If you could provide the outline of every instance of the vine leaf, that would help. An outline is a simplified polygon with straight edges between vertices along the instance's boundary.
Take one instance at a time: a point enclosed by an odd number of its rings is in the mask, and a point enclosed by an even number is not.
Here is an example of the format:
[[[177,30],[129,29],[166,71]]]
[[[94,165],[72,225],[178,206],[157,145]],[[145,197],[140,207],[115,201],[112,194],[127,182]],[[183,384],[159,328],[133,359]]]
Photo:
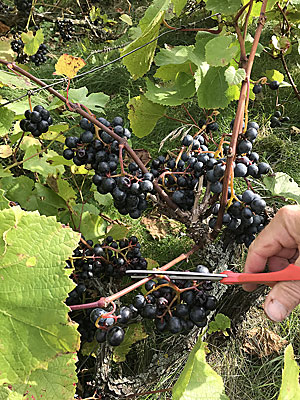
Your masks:
[[[124,238],[128,235],[129,229],[129,228],[123,225],[115,224],[114,224],[108,233],[110,237],[111,236],[112,236],[114,240],[120,240]]]
[[[129,110],[128,117],[130,121],[131,128],[133,132],[137,137],[141,138],[151,133],[155,126],[157,122],[164,114],[165,109],[162,105],[156,104],[150,101],[143,95],[132,98],[128,103],[127,106]]]
[[[73,214],[73,219],[69,221],[71,227],[77,230],[79,227],[81,233],[87,238],[96,242],[98,242],[98,238],[104,235],[106,230],[107,224],[99,215],[99,209],[91,204],[87,203],[82,206],[81,204],[77,204],[73,206],[74,213]]]
[[[61,55],[58,61],[55,65],[55,75],[64,75],[68,77],[70,79],[74,78],[77,74],[78,71],[86,65],[85,61],[81,58],[66,54],[62,54],[64,55]]]
[[[132,345],[138,341],[139,341],[148,337],[141,323],[136,323],[129,325],[129,326],[126,331],[124,340],[121,344],[113,349],[113,360],[116,362],[122,362],[126,360],[126,356],[129,352],[131,348]]]
[[[14,52],[11,48],[11,41],[9,40],[1,40],[0,43],[0,58],[10,62],[14,61],[14,57],[15,53]]]
[[[3,396],[4,390],[8,390],[7,385],[0,387],[0,396],[1,400],[13,400],[40,399],[40,398],[53,399],[58,398],[68,400],[73,400],[73,394],[75,390],[75,383],[74,379],[75,373],[74,363],[77,359],[75,354],[64,354],[59,357],[49,361],[47,370],[41,369],[34,371],[28,376],[26,384],[19,384],[9,385],[10,389],[6,392],[7,397]],[[61,374],[57,373],[61,370]]]
[[[105,106],[109,99],[109,96],[101,92],[93,93],[92,92],[89,96],[88,94],[88,90],[85,86],[77,89],[70,89],[69,92],[69,99],[75,103],[83,103],[88,109],[93,110],[99,112],[103,112],[103,110]]]
[[[15,118],[15,113],[11,111],[5,107],[1,107],[0,110],[0,137],[7,135],[12,125]]]
[[[183,64],[191,60],[193,49],[194,51],[194,46],[190,45],[191,46],[176,46],[172,48],[169,48],[161,49],[157,55],[156,55],[154,60],[157,65],[160,66],[172,64],[176,65],[179,64]]]
[[[201,341],[201,336],[189,355],[188,359],[183,371],[174,386],[172,392],[172,400],[228,400],[230,399],[224,394],[224,385],[222,379],[210,366],[206,361],[205,357],[206,343]]]
[[[1,86],[7,86],[13,88],[24,89],[24,85],[29,89],[34,87],[34,85],[26,78],[22,76],[14,75],[5,71],[1,70],[0,73],[0,82]],[[2,43],[1,41],[0,44]],[[28,105],[28,100],[27,103]]]
[[[76,193],[72,187],[70,185],[67,180],[62,179],[60,176],[56,177],[57,176],[52,176],[48,176],[47,181],[48,186],[64,200],[67,202],[71,202],[71,203],[77,198]]]
[[[231,66],[226,69],[225,74],[226,81],[227,81],[229,85],[236,85],[242,82],[246,77],[246,73],[244,69],[242,68],[238,68],[237,70],[232,66]]]
[[[232,36],[218,36],[211,40],[206,44],[205,49],[206,62],[212,66],[218,67],[219,66],[224,66],[230,63],[230,61],[233,59],[239,49],[235,43],[232,44],[233,38]]]
[[[43,375],[46,382],[48,374],[51,381],[51,362],[57,363],[56,375],[64,375],[66,356],[71,363],[68,376],[62,379],[76,381],[75,367],[76,357],[74,353],[79,349],[79,335],[74,324],[67,321],[68,308],[63,302],[74,286],[68,276],[70,271],[65,269],[65,260],[70,257],[79,240],[79,235],[70,229],[59,224],[54,217],[48,217],[40,216],[38,212],[24,212],[19,206],[0,211],[0,246],[1,262],[0,271],[1,279],[0,320],[2,328],[0,335],[1,350],[0,357],[0,367],[1,373],[0,384],[21,385],[30,379],[31,374]],[[35,381],[35,390],[40,392],[38,399],[43,392],[39,381]],[[74,392],[74,388],[69,388],[68,399]],[[37,259],[34,266],[27,266],[34,264],[33,258]]]
[[[65,170],[64,165],[55,165],[53,166],[51,162],[51,158],[59,155],[53,150],[48,150],[48,152],[43,154],[42,157],[36,156],[28,160],[23,163],[24,168],[33,172],[36,172],[40,174],[45,177],[49,175],[57,175],[58,173],[63,174]],[[24,159],[26,159],[36,154],[38,150],[37,150],[36,146],[31,146],[26,150],[25,154]]]
[[[229,100],[226,95],[226,91],[228,87],[228,84],[226,80],[224,75],[226,67],[210,67],[204,77],[202,75],[201,83],[197,92],[198,97],[198,101],[199,107],[204,108],[212,109],[213,108],[225,108],[229,104]]]
[[[12,148],[8,145],[0,145],[0,158],[7,158],[11,156],[12,154]]]
[[[42,29],[37,30],[35,34],[31,31],[26,32],[28,33],[22,32],[21,37],[22,40],[25,45],[24,48],[24,53],[30,56],[36,54],[38,50],[40,45],[44,42],[44,37]]]
[[[231,325],[231,322],[229,318],[223,314],[219,313],[220,314],[217,314],[214,320],[209,323],[209,328],[208,333],[210,334],[216,332],[221,332],[226,336],[228,336],[228,334],[225,329],[229,329]]]
[[[174,10],[176,15],[179,16],[182,10],[185,6],[187,2],[187,0],[172,0],[172,2],[174,5]]]
[[[300,188],[296,182],[287,174],[282,172],[278,172],[271,176],[265,176],[263,179],[264,184],[269,191],[270,191],[272,195],[277,196],[281,196],[285,198],[293,200],[300,204]]]
[[[286,348],[284,354],[284,368],[282,374],[282,382],[279,395],[278,400],[300,400],[300,396],[299,373],[299,367],[297,363],[294,358],[294,353],[293,348],[291,343]]]
[[[231,15],[236,13],[239,9],[241,5],[241,1],[239,0],[222,0],[222,3],[218,0],[207,0],[206,5],[206,9],[211,11],[214,13],[218,12],[224,15]]]
[[[146,11],[144,17],[140,20],[139,25],[141,29],[141,35],[121,51],[121,56],[122,56],[151,41],[155,40],[138,51],[125,57],[122,61],[134,79],[136,79],[144,75],[149,70],[153,60],[157,42],[155,39],[158,35],[163,16],[169,5],[169,0],[155,0],[152,4]]]
[[[186,63],[182,64],[174,64],[164,65],[158,68],[155,74],[154,73],[154,77],[158,78],[166,82],[169,81],[175,81],[177,74],[182,72],[186,74],[191,74],[191,73],[195,74],[197,68],[194,63],[187,61]]]
[[[31,211],[38,210],[42,214],[47,216],[56,215],[60,215],[60,212],[67,210],[67,206],[64,200],[56,193],[51,189],[39,183],[35,183],[35,189],[30,196],[26,202],[24,208]],[[22,205],[22,201],[20,204]]]
[[[163,105],[174,106],[179,105],[187,101],[191,97],[195,94],[195,84],[194,77],[190,75],[181,72],[176,75],[174,84],[170,86],[163,87],[155,84],[148,79],[146,82],[148,91],[145,94],[148,100]]]
[[[2,189],[0,189],[0,210],[2,210],[8,208],[9,208],[9,201],[6,197],[5,195],[5,191]]]
[[[272,70],[266,70],[265,75],[266,73],[266,77],[271,81],[277,80],[279,83],[282,83],[284,79],[284,75],[278,71],[274,69]]]

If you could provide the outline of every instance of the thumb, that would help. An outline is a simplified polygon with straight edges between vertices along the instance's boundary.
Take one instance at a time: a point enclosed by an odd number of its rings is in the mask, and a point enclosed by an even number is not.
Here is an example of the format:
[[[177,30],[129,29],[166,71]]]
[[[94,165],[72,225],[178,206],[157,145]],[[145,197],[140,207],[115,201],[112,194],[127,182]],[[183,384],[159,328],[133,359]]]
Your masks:
[[[280,282],[276,283],[272,289],[267,297],[264,305],[264,309],[267,316],[272,320],[276,322],[279,322],[286,318],[291,312],[300,302],[300,281],[289,281],[287,282]]]

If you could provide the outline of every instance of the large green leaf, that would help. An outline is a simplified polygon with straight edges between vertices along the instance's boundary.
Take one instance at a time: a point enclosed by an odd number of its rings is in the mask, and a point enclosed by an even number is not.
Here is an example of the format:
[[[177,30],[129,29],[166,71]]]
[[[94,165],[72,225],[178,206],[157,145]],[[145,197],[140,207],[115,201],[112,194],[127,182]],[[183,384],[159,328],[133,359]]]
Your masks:
[[[232,34],[232,36],[218,36],[208,42],[205,47],[206,62],[212,66],[218,67],[219,66],[224,66],[229,64],[232,59],[236,54],[238,50],[238,46],[236,44],[232,44],[234,38]]]
[[[182,10],[185,6],[187,2],[187,0],[171,0],[174,5],[174,10],[177,16],[179,16]]]
[[[74,285],[69,277],[70,270],[65,270],[65,260],[72,255],[73,250],[77,245],[79,238],[78,234],[56,222],[54,217],[49,218],[41,216],[37,212],[31,213],[26,212],[17,206],[0,212],[0,249],[1,259],[0,272],[1,276],[0,285],[1,296],[0,301],[0,321],[1,325],[0,340],[1,345],[0,360],[0,384],[6,383],[13,386],[27,382],[28,378],[36,371],[36,376],[44,374],[46,380],[47,372],[51,370],[51,363],[57,358],[56,375],[64,375],[67,367],[65,361],[59,361],[68,354],[76,352],[79,344],[79,336],[75,326],[69,322],[67,316],[68,308],[63,302]],[[71,374],[66,380],[70,378],[75,382],[76,378],[74,365],[77,358],[73,355]],[[39,385],[41,381],[35,381],[35,385]],[[70,392],[67,398],[71,398]]]
[[[49,361],[47,369],[38,369],[32,372],[26,379],[26,384],[17,384],[13,385],[6,395],[3,395],[7,389],[7,385],[2,387],[3,393],[0,389],[0,400],[7,400],[46,399],[57,399],[72,400],[74,399],[75,385],[77,379],[75,369],[76,355],[71,353],[72,354],[63,354]],[[26,392],[26,398],[23,397]]]
[[[232,66],[231,66],[226,69],[225,74],[226,81],[227,81],[229,85],[236,85],[240,83],[245,79],[246,75],[245,69],[241,68],[236,69]]]
[[[47,216],[56,215],[65,210],[67,210],[67,206],[65,201],[56,193],[51,189],[39,183],[35,183],[35,189],[30,197],[24,205],[24,208],[31,211],[38,210],[42,214]],[[20,203],[22,206],[24,204]]]
[[[226,95],[226,91],[228,87],[228,84],[225,78],[224,72],[225,74],[226,67],[210,67],[204,77],[202,77],[200,85],[197,92],[198,97],[198,101],[199,107],[211,109],[216,108],[225,108],[229,104],[229,100]]]
[[[166,9],[168,8],[169,0],[155,0],[147,10],[144,16],[139,23],[142,33],[140,37],[139,37],[127,46],[121,51],[121,56],[126,54],[151,41],[157,37],[159,32],[160,26]],[[149,70],[153,60],[157,42],[157,40],[154,40],[153,42],[127,56],[122,61],[135,80],[136,79],[142,76]]]
[[[15,118],[15,113],[11,111],[5,107],[1,107],[0,110],[0,137],[7,135],[12,126],[13,122]]]
[[[241,0],[221,0],[223,1],[217,0],[207,0],[206,5],[206,10],[210,10],[214,13],[220,13],[224,15],[232,15],[236,13],[239,9],[241,5]]]
[[[195,64],[199,66],[206,61],[206,57],[205,52],[206,46],[209,42],[210,41],[216,38],[217,37],[213,34],[206,32],[198,32],[196,36],[196,40],[195,47],[192,53],[191,59]]]
[[[105,110],[103,110],[106,104],[110,97],[102,92],[92,93],[88,96],[88,90],[86,87],[82,87],[78,89],[70,89],[69,92],[69,100],[75,103],[81,103],[85,105],[88,109],[99,112],[103,112]]]
[[[5,192],[5,196],[10,200],[19,203],[22,207],[26,208],[27,202],[32,195],[34,188],[35,184],[33,180],[26,176],[23,175],[18,177],[8,177],[2,178],[0,182],[0,186]]]
[[[138,96],[131,99],[127,105],[127,107],[129,110],[128,117],[130,121],[131,128],[134,134],[138,137],[142,137],[146,136],[151,133],[155,126],[158,120],[164,115],[165,109],[162,105],[156,104],[150,101],[144,96]]]
[[[293,200],[300,204],[300,188],[296,182],[287,174],[282,172],[278,172],[271,176],[266,176],[262,179],[267,189],[275,196],[281,196],[285,198]]]
[[[89,240],[97,241],[99,237],[104,236],[107,225],[106,221],[102,219],[99,215],[100,212],[98,208],[91,204],[87,203],[83,205],[77,204],[73,207],[74,212],[73,217],[70,221],[70,226],[75,229],[80,231],[88,241]]]
[[[13,87],[20,89],[30,89],[34,87],[34,85],[26,78],[20,75],[17,75],[11,72],[9,72],[1,70],[0,73],[0,84],[10,87],[15,88]],[[27,101],[27,106],[28,104],[28,99]]]
[[[202,342],[200,337],[198,341],[191,352],[183,371],[174,386],[172,392],[172,400],[229,400],[224,391],[224,385],[222,379],[210,366],[206,361],[205,354],[206,343]]]
[[[194,95],[195,91],[195,86],[194,77],[181,72],[176,76],[174,85],[166,85],[165,87],[155,84],[149,80],[146,81],[147,87],[147,91],[145,95],[149,101],[163,105],[174,106],[179,105],[185,102]]]
[[[299,373],[299,367],[297,363],[294,358],[294,354],[292,344],[289,344],[285,350],[284,355],[284,368],[282,374],[282,382],[279,395],[278,400],[300,400],[300,396]]]
[[[183,64],[190,60],[191,59],[194,48],[194,46],[190,45],[192,46],[176,46],[172,48],[161,49],[157,55],[156,55],[154,60],[157,65],[160,66],[172,64]]]
[[[49,175],[55,175],[64,173],[65,169],[63,165],[52,165],[51,158],[59,155],[54,151],[49,149],[47,153],[43,153],[41,157],[37,155],[33,156],[38,153],[36,146],[31,146],[25,151],[24,159],[31,157],[33,157],[29,159],[23,164],[24,168],[33,172],[36,172],[40,174],[45,177]]]
[[[187,61],[186,63],[182,64],[174,64],[164,65],[158,68],[153,76],[166,82],[169,81],[174,81],[178,73],[182,72],[186,74],[188,74],[195,73],[197,68],[193,62]]]

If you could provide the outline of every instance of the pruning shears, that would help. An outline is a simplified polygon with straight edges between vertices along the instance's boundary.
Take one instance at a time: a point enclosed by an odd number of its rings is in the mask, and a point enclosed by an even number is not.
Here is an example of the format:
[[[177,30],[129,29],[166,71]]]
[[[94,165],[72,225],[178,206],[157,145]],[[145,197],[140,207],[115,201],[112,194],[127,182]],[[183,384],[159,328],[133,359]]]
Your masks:
[[[127,270],[125,274],[130,274],[132,279],[137,279],[148,278],[153,275],[153,278],[157,277],[166,276],[172,280],[218,281],[221,283],[229,285],[251,283],[266,284],[283,281],[296,281],[300,280],[300,267],[290,263],[287,267],[279,271],[274,272],[256,273],[237,273],[229,270],[218,273],[205,273],[185,271],[173,271],[165,270],[167,271],[153,269],[151,270]]]

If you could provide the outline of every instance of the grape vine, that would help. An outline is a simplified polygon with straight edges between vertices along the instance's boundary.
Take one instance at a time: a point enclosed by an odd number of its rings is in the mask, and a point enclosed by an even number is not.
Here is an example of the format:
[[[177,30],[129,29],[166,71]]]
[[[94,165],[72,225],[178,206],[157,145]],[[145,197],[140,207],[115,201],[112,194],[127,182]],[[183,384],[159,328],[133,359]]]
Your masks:
[[[115,349],[126,342],[126,332],[143,319],[153,320],[157,331],[175,334],[188,332],[194,327],[205,328],[217,306],[213,286],[208,281],[170,280],[164,271],[186,260],[219,236],[221,231],[237,243],[249,246],[269,221],[270,217],[265,200],[253,189],[252,182],[271,172],[270,164],[260,160],[258,154],[253,148],[260,131],[259,125],[247,116],[250,99],[261,94],[265,86],[277,94],[282,82],[274,78],[251,79],[251,73],[262,30],[265,24],[268,1],[263,0],[259,14],[254,0],[240,4],[217,4],[210,0],[200,6],[210,12],[210,28],[187,25],[174,27],[166,16],[170,1],[157,0],[148,9],[140,22],[140,35],[121,50],[120,57],[102,66],[92,68],[74,78],[90,74],[113,62],[122,61],[135,80],[149,72],[153,59],[157,67],[154,77],[150,72],[142,95],[130,99],[128,105],[131,128],[127,128],[126,116],[116,115],[110,119],[99,115],[88,100],[72,101],[71,79],[66,77],[49,85],[10,60],[0,59],[11,75],[22,76],[39,87],[28,92],[29,106],[21,118],[19,136],[14,138],[14,149],[8,156],[14,161],[1,169],[6,195],[14,206],[19,204],[30,212],[38,206],[32,199],[33,193],[54,208],[40,208],[45,215],[57,215],[63,226],[69,224],[81,233],[80,242],[66,262],[65,270],[74,284],[66,300],[70,319],[77,323],[82,345],[89,343],[106,343]],[[89,179],[94,185],[96,194],[102,196],[111,195],[114,206],[119,213],[137,220],[155,205],[161,214],[171,217],[184,224],[188,235],[195,243],[191,250],[158,268],[159,276],[153,275],[133,283],[126,280],[126,269],[146,269],[148,265],[137,237],[132,236],[115,239],[94,233],[94,237],[84,234],[83,214],[94,222],[99,216],[98,210],[83,199],[82,186]],[[146,134],[150,133],[159,119],[165,117],[182,122],[166,114],[166,107],[182,105],[189,121],[178,147],[154,158],[146,165],[130,145],[132,135],[137,134],[142,123],[149,117],[151,127],[146,129]],[[63,132],[60,126],[53,137],[54,123],[46,104],[32,104],[33,96],[42,89],[63,103],[69,112],[80,117],[75,133]],[[35,35],[23,32],[11,41],[11,48],[18,55],[16,61],[28,59],[38,66],[47,60],[47,49],[42,31],[37,29]],[[163,35],[179,32],[196,32],[195,44],[157,49],[157,42]],[[74,181],[82,203],[77,205],[75,191],[62,177],[65,167],[82,169],[86,172],[81,187]],[[228,130],[219,128],[217,108],[223,108],[238,97],[237,110]],[[68,19],[59,19],[55,25],[63,41],[70,41],[76,30]],[[16,178],[21,186],[31,182],[23,198],[12,198],[11,180]],[[29,2],[14,1],[18,11],[24,13],[29,23],[35,7]],[[277,128],[290,121],[283,112],[276,110],[270,121],[271,128]],[[200,116],[192,115],[184,104],[196,97],[201,108]],[[251,48],[248,40],[248,26],[253,17],[259,17]],[[57,137],[65,147],[59,154],[50,148]],[[66,96],[52,87],[63,82],[68,84]],[[24,175],[23,171],[32,161],[31,170],[36,181]],[[173,1],[175,15],[181,15],[182,9],[180,2]],[[204,273],[210,269],[200,263],[195,270]],[[215,84],[217,88],[213,94],[207,89]],[[13,101],[3,102],[2,106],[10,105]],[[282,16],[286,18],[285,10],[279,10]],[[159,34],[161,26],[166,30]],[[45,139],[51,142],[45,147]]]

